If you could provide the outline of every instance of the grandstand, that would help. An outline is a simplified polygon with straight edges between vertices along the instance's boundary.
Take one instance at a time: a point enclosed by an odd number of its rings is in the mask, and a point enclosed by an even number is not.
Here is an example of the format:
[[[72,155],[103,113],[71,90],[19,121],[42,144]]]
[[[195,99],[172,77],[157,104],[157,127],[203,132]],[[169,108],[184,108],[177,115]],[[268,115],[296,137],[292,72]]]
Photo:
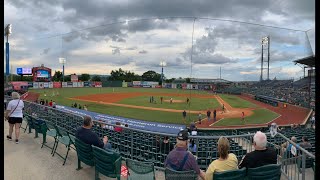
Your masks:
[[[197,162],[201,169],[205,170],[212,161],[218,158],[217,145],[217,141],[220,136],[227,136],[230,142],[230,151],[236,155],[239,161],[248,152],[253,151],[252,142],[253,134],[258,130],[266,132],[268,139],[268,146],[275,148],[280,158],[280,151],[279,147],[283,142],[289,141],[290,136],[296,136],[299,144],[302,136],[308,137],[313,148],[309,149],[310,154],[303,149],[299,148],[303,152],[299,157],[306,156],[308,160],[314,158],[315,147],[314,149],[315,140],[314,136],[316,132],[312,129],[306,129],[301,127],[296,129],[286,128],[281,130],[281,135],[279,132],[277,136],[272,138],[269,133],[267,128],[236,130],[232,130],[205,132],[199,132],[198,136],[189,137],[195,140],[197,149],[193,154],[197,157]],[[167,155],[161,149],[155,140],[162,140],[165,136],[169,136],[169,141],[175,144],[175,136],[171,134],[157,133],[123,127],[124,131],[118,133],[110,129],[101,127],[99,121],[94,121],[95,125],[92,130],[102,137],[107,135],[115,152],[119,153],[123,160],[128,159],[132,159],[141,162],[150,162],[154,164],[157,171],[161,172],[164,170],[163,163]],[[67,132],[71,135],[66,135],[65,138],[70,137],[70,143],[77,127],[81,126],[83,120],[81,116],[64,112],[60,110],[25,101],[25,124],[21,127],[32,132],[34,130],[43,136],[41,144],[47,145],[51,138],[49,131],[52,131],[50,124],[54,123],[58,131]],[[307,169],[313,167],[306,163],[301,172],[291,169],[298,166],[301,161],[296,157],[291,157],[287,159],[278,158],[278,162],[281,166],[282,176],[290,179],[294,177],[298,177],[303,178],[313,176],[312,170]],[[40,121],[45,123],[39,126],[35,125]],[[60,148],[59,154],[65,151]],[[70,161],[67,154],[66,162]],[[116,125],[106,124],[108,126],[114,126]]]

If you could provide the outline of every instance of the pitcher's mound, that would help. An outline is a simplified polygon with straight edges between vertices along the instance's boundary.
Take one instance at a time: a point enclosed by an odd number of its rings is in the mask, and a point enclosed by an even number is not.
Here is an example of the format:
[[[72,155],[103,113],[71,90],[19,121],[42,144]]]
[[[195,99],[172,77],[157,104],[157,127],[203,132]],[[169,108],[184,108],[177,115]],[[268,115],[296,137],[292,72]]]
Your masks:
[[[180,100],[174,100],[171,102],[176,103],[186,103],[186,101]],[[170,104],[170,100],[164,100],[164,102],[169,102]]]

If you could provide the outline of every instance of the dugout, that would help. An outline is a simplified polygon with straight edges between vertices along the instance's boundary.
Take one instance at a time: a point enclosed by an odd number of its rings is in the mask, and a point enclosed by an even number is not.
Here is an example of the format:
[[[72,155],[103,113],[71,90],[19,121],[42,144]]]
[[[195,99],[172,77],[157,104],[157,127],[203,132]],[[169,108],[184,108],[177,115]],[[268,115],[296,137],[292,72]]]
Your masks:
[[[271,97],[267,96],[260,95],[256,95],[255,98],[255,100],[263,102],[271,105],[277,107],[279,104],[279,102],[285,102],[284,100]]]

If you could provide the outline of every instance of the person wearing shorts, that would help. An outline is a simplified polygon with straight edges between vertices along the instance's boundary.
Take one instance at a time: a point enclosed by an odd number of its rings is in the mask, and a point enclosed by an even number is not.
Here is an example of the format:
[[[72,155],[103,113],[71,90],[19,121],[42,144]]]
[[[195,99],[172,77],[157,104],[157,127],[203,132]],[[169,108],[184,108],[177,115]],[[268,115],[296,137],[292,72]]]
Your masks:
[[[12,92],[12,96],[13,100],[11,100],[8,104],[6,114],[7,118],[8,116],[9,128],[9,134],[7,135],[7,139],[10,140],[12,140],[13,127],[15,127],[15,141],[17,145],[19,142],[20,128],[23,118],[23,112],[24,104],[22,100],[20,100],[20,95],[16,92]]]

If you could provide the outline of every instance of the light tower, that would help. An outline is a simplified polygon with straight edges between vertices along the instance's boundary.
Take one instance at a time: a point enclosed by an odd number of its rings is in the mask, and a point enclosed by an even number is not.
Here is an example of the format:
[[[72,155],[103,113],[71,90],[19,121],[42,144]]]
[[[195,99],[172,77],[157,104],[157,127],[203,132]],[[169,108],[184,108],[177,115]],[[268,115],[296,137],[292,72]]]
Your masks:
[[[264,80],[263,79],[263,70],[266,69],[267,69],[267,80],[271,79],[269,77],[269,72],[270,56],[270,36],[265,36],[267,37],[263,37],[261,43],[261,49],[262,47],[261,56],[261,70],[260,81]],[[264,60],[264,50],[267,50],[268,55],[267,60]],[[264,64],[267,63],[267,68],[264,68]],[[267,49],[264,47],[267,46]]]
[[[163,71],[163,67],[166,66],[166,62],[165,61],[161,61],[160,64],[162,68],[161,75],[161,87],[163,87],[163,76],[164,78]]]
[[[6,82],[8,82],[9,70],[9,45],[8,38],[11,33],[12,35],[12,28],[11,24],[9,24],[5,27],[4,31],[5,29],[5,34],[4,34],[6,37]]]
[[[63,71],[62,69],[63,75],[63,83],[64,81],[64,64],[66,63],[66,59],[64,58],[59,58],[59,63],[63,65]]]

